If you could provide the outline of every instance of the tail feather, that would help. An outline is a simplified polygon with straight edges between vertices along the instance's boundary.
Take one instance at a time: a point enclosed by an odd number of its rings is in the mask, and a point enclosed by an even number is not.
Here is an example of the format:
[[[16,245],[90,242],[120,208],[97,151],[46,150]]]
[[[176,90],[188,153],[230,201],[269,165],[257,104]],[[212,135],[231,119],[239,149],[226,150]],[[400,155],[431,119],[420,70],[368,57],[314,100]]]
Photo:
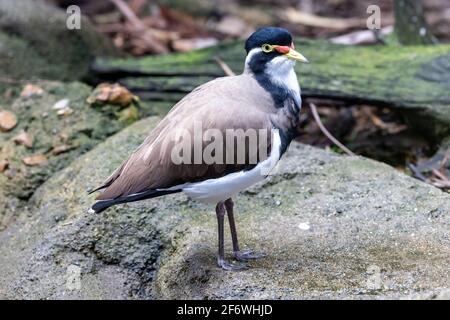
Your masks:
[[[90,212],[99,213],[105,210],[111,206],[118,204],[143,200],[157,197],[182,191],[181,189],[177,190],[149,190],[142,192],[129,195],[124,197],[120,197],[113,199],[100,200],[95,202],[89,210]]]

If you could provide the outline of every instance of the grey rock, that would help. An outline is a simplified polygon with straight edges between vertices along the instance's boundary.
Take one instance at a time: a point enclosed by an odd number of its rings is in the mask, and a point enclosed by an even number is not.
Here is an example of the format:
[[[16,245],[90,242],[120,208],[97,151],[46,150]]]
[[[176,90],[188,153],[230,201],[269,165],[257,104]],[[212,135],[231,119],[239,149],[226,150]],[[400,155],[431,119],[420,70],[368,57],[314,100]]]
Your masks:
[[[115,50],[105,37],[97,33],[91,23],[85,17],[81,21],[81,29],[69,30],[66,25],[67,13],[41,0],[1,0],[0,5],[0,72],[3,76],[11,77],[15,79],[25,79],[38,78],[64,80],[78,80],[87,75],[90,63],[94,56],[103,56],[116,54]]]
[[[214,299],[221,298],[262,298],[311,299],[320,298],[377,299],[396,298],[407,299],[440,297],[449,287],[450,244],[448,234],[450,219],[450,195],[430,186],[408,177],[386,165],[360,157],[347,157],[295,143],[282,160],[278,169],[268,180],[253,187],[235,198],[238,229],[242,246],[266,252],[268,257],[251,263],[251,269],[241,272],[227,272],[215,267],[216,241],[216,221],[212,207],[189,201],[181,194],[115,207],[99,215],[88,214],[87,209],[94,199],[83,191],[95,186],[117,166],[140,142],[158,119],[150,118],[136,123],[110,138],[57,174],[39,188],[29,203],[29,210],[23,213],[16,222],[0,234],[0,298],[74,299],[87,298],[101,299],[110,298],[145,299],[172,298]]]

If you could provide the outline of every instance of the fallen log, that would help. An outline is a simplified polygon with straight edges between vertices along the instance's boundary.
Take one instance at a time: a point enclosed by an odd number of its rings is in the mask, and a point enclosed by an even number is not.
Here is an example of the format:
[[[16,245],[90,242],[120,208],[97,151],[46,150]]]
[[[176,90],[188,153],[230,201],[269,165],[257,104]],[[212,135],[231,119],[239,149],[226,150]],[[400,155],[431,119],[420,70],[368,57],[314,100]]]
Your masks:
[[[298,64],[296,68],[304,98],[321,98],[342,100],[357,104],[368,104],[395,109],[404,115],[409,124],[435,140],[450,135],[450,45],[422,46],[352,46],[338,45],[323,41],[300,40],[296,42],[297,47],[310,61],[310,65]],[[233,42],[202,50],[180,54],[121,59],[99,59],[91,66],[97,81],[118,81],[155,106],[156,113],[164,113],[185,94],[197,86],[215,77],[224,76],[224,72],[216,60],[218,55],[234,72],[240,72],[243,68],[245,53],[241,42]]]

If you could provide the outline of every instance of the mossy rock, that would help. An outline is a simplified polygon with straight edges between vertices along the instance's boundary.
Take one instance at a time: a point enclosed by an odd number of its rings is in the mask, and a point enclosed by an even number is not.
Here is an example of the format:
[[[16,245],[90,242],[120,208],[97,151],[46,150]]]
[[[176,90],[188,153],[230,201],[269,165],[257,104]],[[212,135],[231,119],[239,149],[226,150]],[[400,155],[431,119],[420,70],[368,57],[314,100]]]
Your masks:
[[[42,89],[42,94],[37,94],[26,97],[21,96],[2,101],[0,105],[0,109],[11,111],[17,117],[18,123],[13,130],[6,132],[0,132],[0,160],[8,159],[9,164],[8,169],[0,173],[0,228],[5,227],[18,213],[26,200],[30,198],[36,189],[54,173],[65,167],[75,158],[91,149],[106,138],[126,126],[132,118],[126,118],[119,107],[106,104],[100,107],[92,107],[85,101],[91,92],[92,88],[84,84],[76,82],[65,84],[49,81],[40,81],[32,84],[36,87]],[[34,140],[31,148],[14,142],[16,136],[25,131]],[[33,155],[44,155],[48,160],[34,166],[27,166],[23,160]],[[55,109],[56,102],[68,99],[66,109]],[[120,117],[125,117],[124,122]]]
[[[360,157],[348,157],[295,143],[281,161],[280,166],[268,180],[253,187],[235,198],[238,229],[242,246],[266,252],[267,256],[261,260],[250,263],[251,269],[240,272],[227,272],[216,267],[216,221],[213,207],[189,201],[180,194],[114,207],[99,215],[89,214],[87,210],[95,198],[83,191],[97,185],[138,145],[159,119],[149,118],[136,123],[110,138],[54,176],[38,189],[17,221],[0,234],[0,263],[2,270],[0,281],[0,298],[55,299],[144,299],[289,298],[343,298],[348,299],[433,297],[449,286],[450,245],[448,239],[450,196],[431,186],[410,178],[386,165]],[[228,241],[227,253],[232,249]]]
[[[0,72],[2,76],[17,79],[30,79],[35,78],[63,80],[79,80],[87,75],[90,64],[94,57],[99,56],[116,55],[116,51],[106,38],[98,34],[90,22],[84,17],[81,21],[81,29],[69,30],[66,25],[67,13],[41,0],[23,0],[19,1],[11,0],[1,0],[0,5]],[[1,90],[6,86],[3,83]]]

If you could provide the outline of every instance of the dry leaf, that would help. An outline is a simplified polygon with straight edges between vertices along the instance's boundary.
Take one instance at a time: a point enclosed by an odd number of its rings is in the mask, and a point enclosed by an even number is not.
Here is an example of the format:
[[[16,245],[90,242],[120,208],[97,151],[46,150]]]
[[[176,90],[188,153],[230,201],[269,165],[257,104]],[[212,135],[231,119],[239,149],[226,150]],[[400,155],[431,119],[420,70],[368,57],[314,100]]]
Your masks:
[[[172,44],[174,50],[182,52],[192,51],[191,50],[204,48],[216,45],[218,41],[214,38],[210,37],[208,38],[200,38],[186,39],[182,39],[174,40]]]
[[[102,104],[107,103],[118,105],[125,107],[133,102],[139,99],[131,93],[128,89],[124,87],[119,84],[108,84],[104,83],[99,85],[88,98],[87,101],[90,105],[98,103]]]
[[[134,12],[139,12],[148,4],[147,0],[130,0],[132,1],[128,1],[130,9]]]
[[[23,89],[20,95],[21,97],[28,98],[34,96],[39,96],[43,94],[44,92],[44,90],[40,87],[36,85],[31,84],[27,84]]]
[[[118,34],[114,37],[113,41],[114,45],[119,48],[123,48],[125,43],[125,39],[123,35],[122,34]]]
[[[216,26],[216,31],[220,32],[220,33],[235,37],[244,37],[250,34],[253,30],[253,29],[248,26],[243,20],[238,17],[230,16],[225,16]]]
[[[366,25],[366,19],[358,18],[337,18],[323,17],[319,16],[303,11],[298,10],[293,8],[286,8],[279,13],[281,19],[289,22],[295,24],[299,24],[307,26],[314,27],[334,29],[345,29],[358,27],[362,27]]]
[[[58,155],[65,152],[69,151],[74,148],[72,147],[74,146],[66,145],[60,145],[53,148],[52,153],[54,155]]]
[[[402,124],[392,123],[387,123],[385,122],[380,118],[372,112],[371,112],[369,116],[373,124],[377,127],[386,131],[391,134],[395,134],[408,129],[407,125]]]
[[[334,37],[330,39],[330,42],[338,44],[350,45],[363,44],[372,44],[377,42],[378,40],[373,30],[361,30],[355,31],[350,33]],[[379,33],[380,36],[386,36],[393,32],[393,26],[388,26],[381,29]]]
[[[70,137],[68,133],[66,132],[61,132],[60,134],[59,132],[59,137],[63,143],[68,141]]]
[[[12,112],[3,110],[1,111],[0,112],[0,131],[5,132],[12,130],[17,124],[17,119],[15,115]]]
[[[4,172],[8,167],[9,163],[7,160],[0,160],[0,172]]]
[[[15,137],[14,136],[13,141],[17,144],[26,146],[27,148],[31,148],[33,144],[33,139],[31,135],[24,131],[23,131]]]
[[[37,166],[47,161],[47,158],[42,154],[34,154],[36,155],[29,156],[22,159],[23,163],[28,166]]]

